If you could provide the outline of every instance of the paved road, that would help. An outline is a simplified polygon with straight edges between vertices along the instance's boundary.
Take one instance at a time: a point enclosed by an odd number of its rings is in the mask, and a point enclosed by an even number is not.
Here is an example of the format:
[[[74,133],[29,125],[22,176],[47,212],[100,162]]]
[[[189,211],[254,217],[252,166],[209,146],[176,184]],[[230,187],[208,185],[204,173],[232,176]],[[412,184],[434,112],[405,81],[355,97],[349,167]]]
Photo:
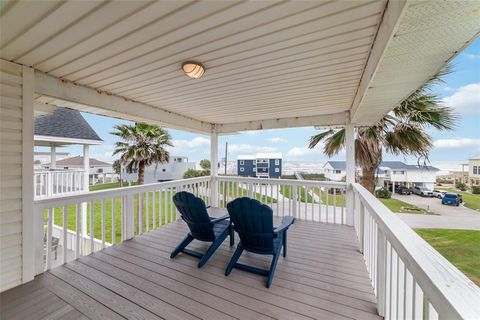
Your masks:
[[[436,198],[425,198],[415,195],[398,195],[396,194],[392,197],[425,209],[429,208],[429,210],[440,215],[399,214],[401,219],[413,228],[436,228],[457,229],[480,230],[480,212],[461,206],[457,207],[444,205],[441,204],[441,200]]]

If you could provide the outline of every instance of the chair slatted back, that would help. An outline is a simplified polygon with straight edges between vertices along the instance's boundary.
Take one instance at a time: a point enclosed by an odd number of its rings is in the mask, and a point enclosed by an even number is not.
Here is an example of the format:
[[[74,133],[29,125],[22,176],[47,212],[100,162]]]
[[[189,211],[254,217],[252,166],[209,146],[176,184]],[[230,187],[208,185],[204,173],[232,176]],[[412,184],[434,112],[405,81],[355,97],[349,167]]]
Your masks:
[[[205,241],[215,241],[215,236],[212,223],[207,211],[205,203],[202,199],[188,192],[183,191],[176,193],[173,197],[173,201],[181,215],[182,219],[187,223],[191,234],[195,239]]]
[[[248,251],[259,253],[273,253],[273,239],[274,235],[273,230],[273,214],[272,210],[269,206],[261,204],[258,200],[243,197],[234,200],[226,205],[235,230],[239,235],[243,247]]]

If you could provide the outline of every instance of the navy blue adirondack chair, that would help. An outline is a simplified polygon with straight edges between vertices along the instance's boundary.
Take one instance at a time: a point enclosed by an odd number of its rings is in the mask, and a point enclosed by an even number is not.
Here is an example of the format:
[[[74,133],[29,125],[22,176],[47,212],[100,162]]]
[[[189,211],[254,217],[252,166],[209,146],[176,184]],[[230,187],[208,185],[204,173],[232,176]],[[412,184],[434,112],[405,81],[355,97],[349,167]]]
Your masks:
[[[233,225],[233,229],[239,234],[240,242],[226,269],[225,275],[228,276],[234,268],[262,275],[267,276],[266,287],[269,288],[273,279],[276,266],[283,246],[283,256],[286,257],[287,249],[287,231],[294,221],[293,217],[288,216],[283,218],[281,226],[274,228],[273,223],[273,213],[270,207],[262,204],[257,200],[244,197],[235,200],[227,204],[227,208]],[[274,255],[269,270],[262,269],[237,262],[244,250],[257,254],[268,255]]]
[[[213,218],[208,215],[207,208],[204,201],[200,198],[188,192],[183,191],[176,193],[173,197],[173,201],[181,215],[181,217],[188,225],[190,231],[184,239],[173,251],[170,257],[174,258],[181,252],[201,259],[198,264],[199,269],[203,266],[228,236],[230,234],[230,246],[234,245],[234,233],[230,223],[228,214],[217,218]],[[205,253],[190,250],[185,248],[195,239],[206,242],[213,242]]]

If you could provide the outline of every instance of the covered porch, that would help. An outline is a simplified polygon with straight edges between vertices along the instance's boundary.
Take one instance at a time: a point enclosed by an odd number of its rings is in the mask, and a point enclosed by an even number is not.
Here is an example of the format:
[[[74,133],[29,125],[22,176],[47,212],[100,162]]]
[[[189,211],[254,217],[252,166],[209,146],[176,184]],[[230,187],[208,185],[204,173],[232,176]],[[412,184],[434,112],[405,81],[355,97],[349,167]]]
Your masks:
[[[201,269],[197,268],[198,260],[182,254],[173,260],[169,257],[172,250],[183,238],[188,230],[182,221],[177,221],[106,249],[65,264],[36,277],[32,282],[2,293],[2,315],[7,319],[61,319],[68,316],[70,320],[85,317],[92,319],[117,319],[142,317],[150,319],[355,319],[379,319],[376,307],[376,300],[362,256],[358,251],[358,241],[352,227],[321,223],[297,221],[289,232],[288,257],[279,263],[273,286],[269,289],[265,289],[263,277],[237,270],[227,277],[223,276],[226,266],[234,250],[226,241],[207,264]],[[257,255],[249,255],[241,260],[264,268],[271,262]],[[192,247],[201,250],[206,250],[207,246],[195,242]]]
[[[213,1],[34,2],[8,1],[1,7],[2,28],[0,69],[1,79],[1,206],[0,289],[2,293],[2,311],[12,318],[33,316],[85,318],[240,318],[298,318],[475,319],[480,316],[480,289],[355,181],[355,129],[373,124],[436,73],[479,35],[480,7],[475,1],[377,1],[259,1],[255,2]],[[33,199],[34,105],[58,106],[209,135],[211,150],[212,176],[86,193]],[[264,289],[259,278],[236,271],[226,279],[221,273],[231,249],[224,246],[203,270],[192,268],[193,260],[184,256],[172,261],[165,257],[185,231],[170,198],[179,190],[188,190],[203,198],[210,206],[222,208],[234,197],[249,196],[273,207],[275,216],[292,215],[298,220],[291,230],[291,256],[280,262],[272,288]],[[346,183],[336,183],[224,177],[218,175],[218,137],[243,131],[300,127],[345,127]],[[57,213],[62,216],[62,250],[73,250],[75,262],[67,262],[69,251],[62,254],[63,266],[55,268],[51,259],[53,218]],[[201,79],[191,79],[182,72],[182,64],[193,61],[206,72]],[[258,263],[265,261],[247,256]]]

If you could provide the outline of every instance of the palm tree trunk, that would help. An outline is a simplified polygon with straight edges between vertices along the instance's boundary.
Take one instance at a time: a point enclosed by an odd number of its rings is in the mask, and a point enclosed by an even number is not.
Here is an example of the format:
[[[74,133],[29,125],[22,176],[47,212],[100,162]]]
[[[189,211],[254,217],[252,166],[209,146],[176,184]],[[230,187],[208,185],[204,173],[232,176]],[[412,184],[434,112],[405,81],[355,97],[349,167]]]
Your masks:
[[[145,165],[146,164],[142,161],[139,162],[138,171],[138,185],[143,185],[144,183]]]
[[[375,189],[375,174],[376,168],[366,167],[362,167],[362,175],[361,182],[362,186],[363,186],[372,193],[374,193]]]

